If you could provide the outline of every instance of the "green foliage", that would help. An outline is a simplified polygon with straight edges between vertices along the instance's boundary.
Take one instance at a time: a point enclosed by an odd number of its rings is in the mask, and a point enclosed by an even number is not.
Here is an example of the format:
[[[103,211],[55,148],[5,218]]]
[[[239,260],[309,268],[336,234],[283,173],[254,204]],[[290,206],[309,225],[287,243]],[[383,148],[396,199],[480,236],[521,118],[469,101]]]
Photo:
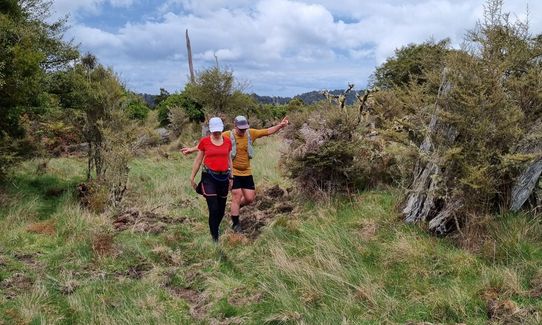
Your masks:
[[[64,20],[51,23],[47,22],[50,15],[49,8],[50,2],[39,0],[17,1],[9,0],[2,2],[0,9],[0,106],[2,110],[0,117],[0,149],[0,156],[4,163],[17,161],[17,157],[24,153],[23,148],[16,145],[26,135],[20,119],[24,115],[31,117],[38,116],[44,112],[48,103],[42,99],[47,98],[48,78],[52,72],[65,69],[70,61],[77,57],[77,51],[72,45],[62,40],[62,33],[64,29]],[[14,141],[8,145],[7,141]],[[2,169],[8,168],[5,164]]]
[[[127,114],[130,119],[135,120],[145,120],[149,113],[149,108],[143,98],[134,94],[128,94],[127,99],[127,105],[125,109]]]
[[[155,97],[154,100],[154,107],[158,106],[159,105],[170,96],[170,93],[166,90],[162,88],[160,88],[160,94]]]
[[[239,114],[248,115],[249,111],[256,106],[254,99],[248,95],[243,93],[243,86],[236,82],[232,70],[222,70],[218,67],[212,67],[197,73],[196,80],[192,83],[188,83],[185,88],[184,93],[190,98],[201,105],[206,114],[211,116],[215,116],[219,114],[224,114],[231,118]]]
[[[289,152],[284,155],[282,163],[286,170],[289,177],[295,180],[301,192],[310,197],[318,197],[322,194],[350,193],[383,183],[390,182],[391,178],[389,167],[390,158],[383,151],[382,143],[377,139],[370,139],[365,136],[364,129],[358,127],[357,119],[353,118],[357,112],[351,107],[346,111],[338,110],[327,103],[323,103],[318,107],[310,111],[302,111],[292,114],[290,121],[291,126],[284,136],[290,141]]]
[[[222,230],[223,236],[219,245],[222,258],[209,239],[205,201],[195,195],[187,181],[192,161],[175,152],[175,159],[165,159],[154,156],[138,158],[130,163],[130,194],[126,205],[141,211],[152,211],[160,222],[186,216],[190,222],[167,222],[161,234],[139,232],[139,224],[124,231],[114,231],[111,214],[95,214],[81,208],[70,192],[79,183],[86,167],[79,159],[51,159],[49,173],[42,175],[34,174],[39,161],[27,161],[16,169],[13,181],[3,194],[4,205],[0,205],[0,247],[2,290],[0,294],[0,321],[7,323],[56,322],[60,319],[69,323],[106,323],[193,324],[218,322],[336,324],[345,321],[354,324],[405,324],[411,322],[485,324],[499,321],[488,317],[488,305],[503,301],[518,308],[510,311],[519,324],[536,324],[542,309],[542,302],[538,297],[542,282],[542,223],[526,215],[501,215],[492,219],[488,233],[480,235],[475,252],[456,247],[449,239],[436,238],[417,228],[397,221],[396,206],[400,201],[400,194],[394,191],[367,191],[346,200],[334,199],[325,204],[300,203],[293,212],[275,217],[256,240],[239,243],[225,224]],[[276,173],[277,155],[256,155],[255,169],[257,188],[263,188],[277,183],[286,188],[288,182]],[[283,141],[276,137],[269,137],[255,143],[265,149],[280,147]],[[40,225],[49,226],[54,235],[38,232]],[[57,190],[64,191],[58,196],[49,196]]]
[[[287,112],[291,112],[296,111],[302,109],[305,105],[304,101],[300,98],[293,98],[288,102],[286,106]]]
[[[538,58],[542,52],[539,38],[530,36],[526,23],[510,21],[509,15],[501,13],[502,1],[488,1],[484,20],[468,33],[464,50],[450,51],[443,47],[424,44],[400,50],[396,58],[390,60],[377,70],[377,82],[388,89],[375,97],[372,108],[378,130],[386,138],[402,145],[408,153],[411,148],[418,147],[425,141],[432,145],[418,152],[419,165],[423,166],[428,160],[438,166],[438,174],[432,178],[432,189],[441,203],[461,202],[461,211],[456,211],[459,220],[469,221],[477,215],[497,211],[508,204],[510,190],[515,178],[525,161],[523,153],[516,151],[520,144],[535,136],[529,133],[542,117],[541,82],[542,67]],[[415,73],[403,67],[412,67],[412,58],[424,51],[430,51],[427,60],[413,60],[421,64]]]
[[[171,122],[169,119],[169,110],[175,107],[183,109],[190,120],[196,122],[200,122],[204,120],[204,114],[202,106],[192,99],[185,91],[181,93],[169,95],[166,99],[162,101],[158,104],[156,108],[158,111],[158,118],[161,126],[165,126],[170,124]]]
[[[184,109],[183,108],[174,106],[170,108],[168,113],[169,129],[171,130],[173,137],[177,138],[181,135],[187,126],[190,121]]]
[[[383,64],[377,68],[373,76],[373,85],[385,89],[407,86],[410,82],[419,83],[417,84],[426,82],[425,71],[441,68],[445,57],[449,51],[450,40],[446,39],[439,42],[430,41],[420,44],[410,44],[395,51],[394,57],[390,58]]]

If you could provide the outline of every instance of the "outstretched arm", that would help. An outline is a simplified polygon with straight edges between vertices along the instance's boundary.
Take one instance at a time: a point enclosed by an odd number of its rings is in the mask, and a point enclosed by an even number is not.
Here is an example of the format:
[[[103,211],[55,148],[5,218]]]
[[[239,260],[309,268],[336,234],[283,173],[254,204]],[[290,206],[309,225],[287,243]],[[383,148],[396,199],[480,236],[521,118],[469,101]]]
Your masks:
[[[204,155],[203,151],[198,151],[198,153],[195,159],[193,164],[192,171],[190,178],[191,185],[194,189],[196,188],[195,177],[197,173],[199,170],[201,163],[203,160]]]
[[[193,146],[195,147],[184,147],[180,150],[183,155],[191,154],[197,151],[198,151],[198,150],[197,146]]]
[[[268,133],[267,135],[271,135],[275,133],[289,124],[288,119],[286,115],[280,123],[267,129]]]

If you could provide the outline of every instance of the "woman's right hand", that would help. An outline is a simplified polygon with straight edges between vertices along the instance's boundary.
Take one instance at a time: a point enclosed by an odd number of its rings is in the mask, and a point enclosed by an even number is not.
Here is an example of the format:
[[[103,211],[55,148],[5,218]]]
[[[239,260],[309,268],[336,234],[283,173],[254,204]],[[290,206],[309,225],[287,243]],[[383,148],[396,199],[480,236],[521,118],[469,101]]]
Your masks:
[[[197,185],[192,177],[190,180],[192,188],[195,190],[196,190]]]
[[[192,153],[191,148],[187,147],[183,147],[181,150],[181,152],[184,156],[185,155]]]

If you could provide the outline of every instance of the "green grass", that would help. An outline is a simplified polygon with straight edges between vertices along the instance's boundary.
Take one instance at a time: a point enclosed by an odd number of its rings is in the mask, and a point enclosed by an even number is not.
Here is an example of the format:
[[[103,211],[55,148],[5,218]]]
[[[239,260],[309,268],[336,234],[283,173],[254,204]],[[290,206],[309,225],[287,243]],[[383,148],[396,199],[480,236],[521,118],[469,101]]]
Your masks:
[[[395,208],[400,196],[395,189],[365,192],[350,199],[336,199],[326,203],[298,202],[299,207],[294,214],[278,216],[254,242],[240,243],[223,240],[219,249],[213,246],[208,233],[205,202],[192,191],[188,181],[193,157],[186,157],[174,152],[168,160],[152,154],[132,161],[125,206],[177,218],[186,218],[186,222],[170,224],[161,234],[146,234],[130,230],[115,232],[112,225],[112,212],[94,214],[78,206],[74,193],[75,186],[85,178],[85,162],[77,159],[57,159],[50,162],[47,174],[36,175],[37,161],[30,161],[21,166],[5,189],[4,205],[0,210],[0,323],[65,324],[167,324],[207,324],[216,322],[254,324],[401,324],[415,322],[485,324],[489,322],[484,294],[490,291],[496,292],[499,300],[510,300],[523,310],[530,310],[523,322],[535,324],[542,315],[542,300],[527,294],[538,284],[542,285],[542,225],[540,219],[518,214],[498,216],[489,228],[491,240],[476,254],[459,248],[449,239],[432,237],[416,226],[404,224],[397,216]],[[279,175],[277,164],[281,142],[276,138],[258,140],[253,173],[259,188],[275,185],[288,188],[291,184]],[[53,234],[30,232],[29,226],[46,222],[55,226]],[[95,247],[100,240],[107,243],[103,253]],[[229,220],[225,220],[222,232],[228,233]]]

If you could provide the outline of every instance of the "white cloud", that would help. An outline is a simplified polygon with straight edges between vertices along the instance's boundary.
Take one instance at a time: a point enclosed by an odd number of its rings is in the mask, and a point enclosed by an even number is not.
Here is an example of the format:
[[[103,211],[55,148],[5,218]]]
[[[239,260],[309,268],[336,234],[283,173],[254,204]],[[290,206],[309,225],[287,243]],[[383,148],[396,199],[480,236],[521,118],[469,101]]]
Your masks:
[[[129,86],[137,90],[157,93],[158,88],[180,89],[186,80],[186,63],[185,30],[189,30],[196,68],[200,69],[215,64],[215,54],[220,63],[231,67],[238,77],[250,81],[254,91],[262,94],[295,95],[297,91],[338,87],[343,87],[349,82],[354,82],[361,86],[365,84],[371,72],[399,47],[412,43],[450,38],[455,46],[459,46],[467,30],[473,28],[476,21],[482,19],[484,0],[391,0],[371,1],[349,0],[340,1],[246,0],[167,0],[157,4],[151,21],[132,16],[121,28],[104,32],[87,20],[85,25],[76,21],[68,35],[82,43],[83,49],[96,53],[102,62],[111,65],[125,77]],[[137,6],[138,0],[81,0],[77,1],[57,0],[55,6],[74,13],[98,14],[106,2],[113,6]],[[542,19],[531,14],[542,11],[542,1],[530,4],[532,32],[542,33]],[[522,0],[505,2],[505,9],[521,14],[525,13],[526,3]]]

